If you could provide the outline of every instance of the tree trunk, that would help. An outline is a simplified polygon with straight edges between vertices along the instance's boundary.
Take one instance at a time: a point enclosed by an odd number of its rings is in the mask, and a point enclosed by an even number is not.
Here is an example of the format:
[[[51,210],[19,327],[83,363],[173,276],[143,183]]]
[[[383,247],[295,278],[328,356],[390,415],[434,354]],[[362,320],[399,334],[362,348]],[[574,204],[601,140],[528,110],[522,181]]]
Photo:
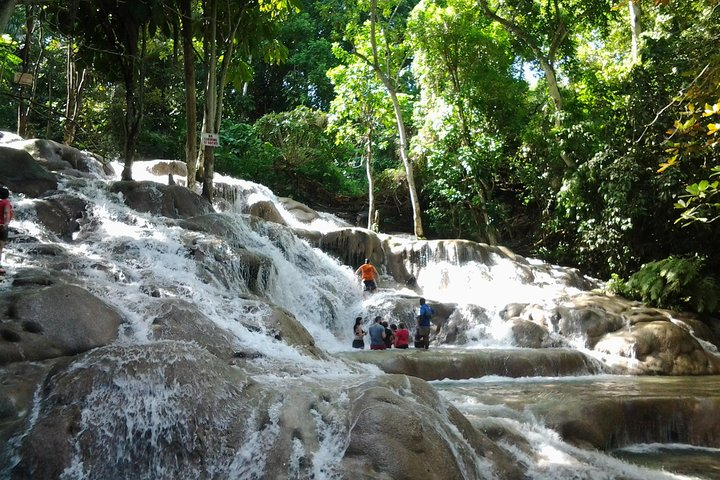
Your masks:
[[[29,73],[31,45],[32,38],[34,31],[35,18],[34,17],[34,7],[26,4],[25,11],[26,15],[25,32],[25,39],[21,54],[22,63],[21,70],[22,74]],[[18,104],[17,115],[17,134],[23,138],[27,137],[28,130],[27,127],[27,119],[29,112],[29,108],[31,101],[31,97],[30,93],[32,89],[31,86],[21,85],[20,90],[20,100]],[[35,82],[35,78],[33,78],[33,83]]]
[[[206,28],[206,53],[208,73],[207,74],[205,90],[205,101],[203,125],[205,133],[215,133],[215,123],[217,103],[217,0],[208,0],[205,6],[209,8],[209,12]],[[211,202],[213,201],[213,190],[214,160],[213,147],[206,145],[203,149],[203,184],[202,195]]]
[[[372,171],[372,130],[368,129],[365,148],[365,157],[366,173],[368,184],[368,210],[367,229],[378,231],[373,228],[374,224],[375,209],[374,186]],[[379,227],[379,225],[375,227]]]
[[[83,69],[81,73],[78,73],[75,59],[74,38],[70,37],[68,40],[66,60],[66,101],[63,140],[63,144],[70,145],[74,142],[74,138],[77,130],[77,123],[82,105],[82,93],[84,86],[87,70]]]
[[[413,219],[414,233],[417,238],[424,238],[419,201],[414,180],[414,176],[413,167],[407,153],[407,135],[402,114],[402,110],[399,101],[397,97],[397,93],[389,77],[384,73],[380,67],[378,57],[378,52],[375,33],[376,29],[376,20],[377,0],[371,0],[371,29],[370,34],[373,59],[372,68],[381,80],[392,102],[398,130],[399,140],[399,151],[406,173],[408,187],[413,213]]]
[[[640,36],[642,32],[642,26],[640,21],[641,15],[641,8],[639,0],[628,0],[629,14],[629,18],[632,41],[631,59],[633,63],[638,63],[639,61]]]
[[[182,0],[180,6],[181,10],[184,68],[184,74],[186,109],[186,136],[185,155],[187,167],[187,187],[193,191],[196,182],[197,160],[197,102],[195,86],[195,75],[194,56],[192,42],[192,12],[190,0]]]
[[[5,0],[2,2],[0,2],[0,32],[5,32],[5,29],[9,20],[13,15],[16,2],[15,0]]]
[[[122,180],[132,180],[132,170],[143,114],[144,81],[140,81],[144,78],[144,62],[146,46],[146,29],[142,26],[142,46],[138,56],[137,45],[129,45],[130,51],[123,65],[123,74],[126,91],[126,112],[124,126],[125,139],[124,146],[124,167],[121,176]]]

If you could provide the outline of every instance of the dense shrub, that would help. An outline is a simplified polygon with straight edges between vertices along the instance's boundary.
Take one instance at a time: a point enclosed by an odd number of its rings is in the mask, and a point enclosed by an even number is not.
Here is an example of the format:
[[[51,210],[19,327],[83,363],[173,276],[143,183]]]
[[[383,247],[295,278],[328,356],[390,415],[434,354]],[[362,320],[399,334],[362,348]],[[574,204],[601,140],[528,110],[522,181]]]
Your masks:
[[[615,275],[609,286],[615,292],[657,307],[666,308],[688,310],[704,313],[715,313],[720,311],[720,283],[711,275],[706,266],[706,259],[701,257],[670,257],[641,266],[640,270],[630,276],[627,282],[623,282]]]

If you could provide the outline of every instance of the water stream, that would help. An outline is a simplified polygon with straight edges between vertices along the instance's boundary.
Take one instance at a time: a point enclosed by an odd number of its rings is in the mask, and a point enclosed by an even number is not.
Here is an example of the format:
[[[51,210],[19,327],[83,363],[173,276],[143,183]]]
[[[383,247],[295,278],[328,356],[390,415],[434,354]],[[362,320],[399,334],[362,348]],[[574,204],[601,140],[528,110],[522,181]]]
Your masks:
[[[338,225],[328,214],[308,225],[295,219],[266,187],[221,176],[217,178],[245,192],[231,209],[204,220],[223,233],[224,241],[210,234],[186,228],[185,224],[134,211],[123,204],[119,196],[108,193],[105,179],[72,186],[73,192],[88,202],[93,225],[82,228],[72,243],[60,242],[38,224],[30,200],[15,198],[17,231],[47,244],[58,245],[65,255],[63,273],[77,279],[89,290],[120,310],[127,321],[117,345],[142,347],[153,343],[151,319],[155,313],[155,298],[147,293],[149,289],[166,298],[179,299],[199,306],[215,325],[230,333],[238,350],[251,350],[262,356],[269,373],[264,383],[305,375],[320,379],[353,378],[357,370],[331,355],[351,352],[350,327],[355,316],[369,317],[378,313],[391,320],[404,320],[413,313],[397,309],[396,298],[415,293],[383,272],[381,293],[365,299],[353,275],[354,266],[348,266],[296,236],[291,229],[268,223],[257,225],[239,211],[258,198],[273,202],[290,227],[329,232]],[[532,479],[651,479],[720,478],[720,452],[717,445],[693,445],[669,441],[665,443],[622,442],[610,451],[572,446],[543,421],[555,408],[571,401],[665,397],[717,398],[720,377],[633,377],[602,375],[509,378],[489,374],[478,379],[432,381],[432,385],[479,428],[488,431],[501,424],[530,444],[538,455],[530,455],[504,440],[503,448],[513,453]],[[425,295],[434,301],[458,304],[457,311],[466,317],[469,341],[462,347],[467,350],[511,348],[507,323],[500,318],[501,310],[511,303],[528,303],[547,308],[580,291],[573,281],[578,272],[533,261],[521,266],[494,252],[491,262],[460,259],[435,244],[415,276]],[[267,315],[263,298],[293,314],[330,356],[324,360],[313,359],[240,321],[240,316]],[[342,456],[342,432],[327,426],[332,433],[320,447],[315,480],[339,478],[332,465]],[[123,395],[112,400],[145,408],[166,408],[173,403],[153,397],[151,406],[140,397],[145,390],[136,380],[125,379],[128,383],[118,386]],[[45,265],[24,243],[17,242],[7,247],[7,269]],[[240,256],[249,253],[266,260],[253,275],[238,267]],[[135,180],[167,181],[148,173],[147,165],[139,161],[134,171]],[[90,406],[83,414],[84,421],[102,425],[103,417]],[[88,478],[79,464],[67,471],[65,478]],[[202,249],[208,259],[199,262],[191,253]],[[595,279],[585,279],[589,285],[600,284]],[[381,370],[371,369],[368,374],[379,375]],[[469,469],[466,478],[477,478]],[[178,392],[167,391],[168,399]],[[10,288],[6,281],[0,289]]]

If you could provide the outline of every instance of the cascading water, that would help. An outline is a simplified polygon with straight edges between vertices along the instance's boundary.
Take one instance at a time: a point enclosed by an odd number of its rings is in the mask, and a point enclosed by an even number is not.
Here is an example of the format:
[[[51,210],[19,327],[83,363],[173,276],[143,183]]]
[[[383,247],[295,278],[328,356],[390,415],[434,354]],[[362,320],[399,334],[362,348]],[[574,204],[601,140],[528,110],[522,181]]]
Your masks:
[[[294,229],[329,232],[341,222],[325,214],[310,222],[299,222],[267,188],[252,183],[218,176],[218,180],[236,188],[236,202],[222,213],[204,215],[201,219],[171,220],[127,208],[118,194],[109,193],[105,179],[60,185],[89,204],[88,219],[70,243],[61,243],[39,225],[29,199],[16,198],[16,229],[21,235],[61,249],[60,270],[121,312],[125,321],[115,345],[94,351],[51,379],[56,389],[51,398],[38,398],[23,430],[10,439],[0,472],[9,476],[27,453],[23,443],[33,430],[48,425],[49,418],[73,409],[77,429],[67,453],[72,462],[57,477],[69,479],[110,478],[177,478],[182,475],[203,478],[352,478],[352,474],[340,467],[347,453],[377,447],[353,444],[355,423],[349,424],[343,413],[368,394],[364,386],[368,378],[383,379],[380,369],[367,365],[360,366],[334,354],[350,351],[350,326],[357,315],[368,320],[377,313],[392,322],[412,321],[418,289],[432,302],[455,305],[452,321],[464,323],[465,349],[517,347],[503,313],[512,304],[534,305],[537,313],[550,316],[555,307],[584,289],[600,284],[571,270],[531,261],[516,261],[503,251],[490,249],[468,254],[468,249],[441,242],[414,243],[381,235],[390,248],[415,252],[414,261],[406,261],[403,268],[415,278],[417,289],[395,280],[383,266],[380,293],[364,299],[353,273],[355,266],[347,266],[295,234]],[[456,407],[480,430],[512,432],[498,441],[498,447],[515,461],[517,470],[529,479],[700,478],[634,466],[598,451],[569,445],[532,409],[543,391],[530,398],[513,398],[514,393],[543,381],[555,386],[557,379],[528,378],[516,380],[488,377],[480,381],[435,382],[441,421],[431,420],[431,411],[426,414],[431,429],[418,437],[426,440],[432,433],[448,447],[446,457],[453,458],[460,478],[511,478],[498,473],[498,466],[474,453],[468,434],[450,420]],[[213,358],[194,342],[155,341],[157,311],[178,306],[159,302],[180,301],[225,334],[240,363],[248,354],[253,360],[241,373]],[[290,313],[310,334],[325,355],[312,356],[268,334],[275,307]],[[420,398],[436,395],[425,387],[395,379],[386,388],[411,399],[397,414],[420,407]],[[9,245],[6,254],[9,270],[48,264],[20,242]],[[242,212],[259,201],[272,203],[287,226],[255,220]],[[136,180],[166,181],[149,173],[145,165],[138,161],[133,174]],[[310,419],[289,431],[283,427],[302,411],[311,411]],[[67,406],[62,399],[81,389],[85,403]],[[272,459],[279,448],[287,458],[280,471]],[[110,459],[105,465],[88,457],[88,450]],[[376,473],[373,478],[403,478],[401,474]],[[487,395],[488,384],[497,389],[497,395]],[[225,432],[217,438],[206,436],[211,431]],[[152,452],[138,451],[139,445],[151,446]],[[591,381],[584,394],[600,386]]]

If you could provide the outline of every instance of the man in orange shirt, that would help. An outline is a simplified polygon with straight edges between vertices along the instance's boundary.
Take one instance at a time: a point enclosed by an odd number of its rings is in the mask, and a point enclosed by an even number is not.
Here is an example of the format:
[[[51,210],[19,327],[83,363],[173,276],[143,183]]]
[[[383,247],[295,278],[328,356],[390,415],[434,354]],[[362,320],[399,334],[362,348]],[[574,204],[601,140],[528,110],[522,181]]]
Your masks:
[[[372,293],[377,289],[377,280],[379,279],[379,275],[375,267],[370,263],[369,259],[365,259],[365,263],[356,270],[355,274],[360,276],[364,284],[364,291]]]

